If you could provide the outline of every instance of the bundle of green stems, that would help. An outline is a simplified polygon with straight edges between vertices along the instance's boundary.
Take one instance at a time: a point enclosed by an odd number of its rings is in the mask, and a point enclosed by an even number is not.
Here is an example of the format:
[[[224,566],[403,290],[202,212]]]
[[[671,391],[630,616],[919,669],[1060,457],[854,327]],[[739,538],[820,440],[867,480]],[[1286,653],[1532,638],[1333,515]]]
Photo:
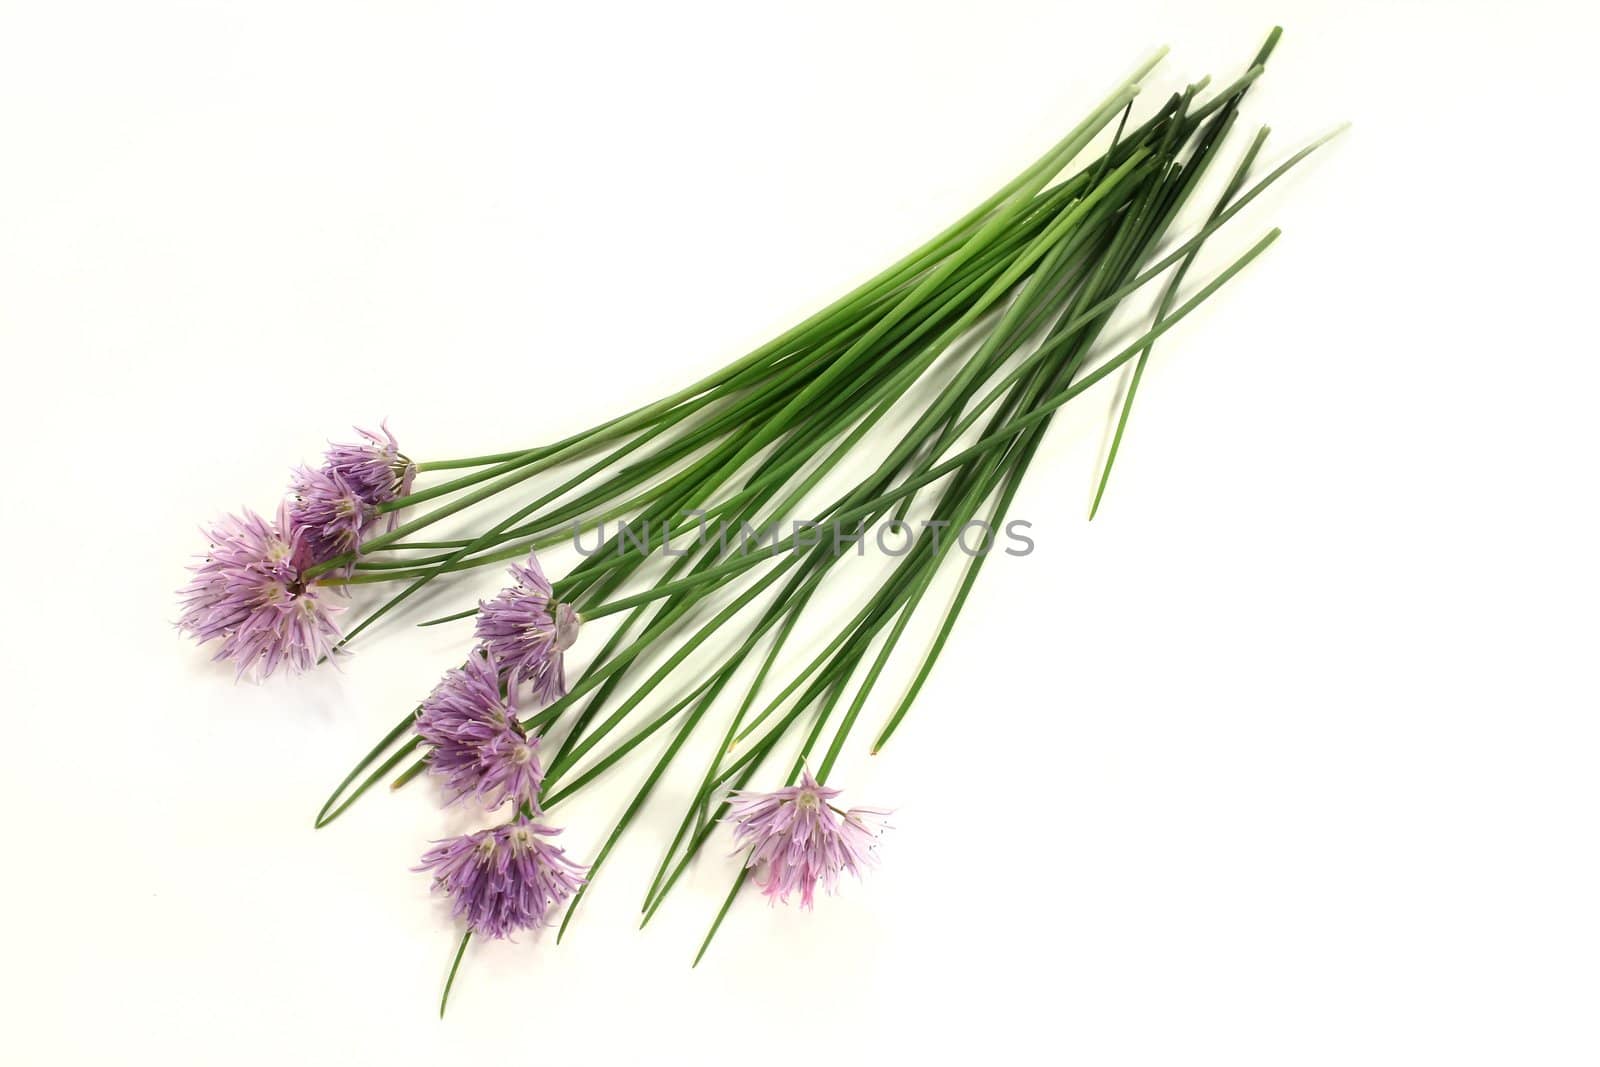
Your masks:
[[[954,597],[939,606],[935,634],[872,734],[871,752],[880,752],[900,728],[947,644],[988,553],[951,553],[963,528],[1000,529],[1057,410],[1110,376],[1122,377],[1126,389],[1093,506],[1098,509],[1154,342],[1229,281],[1279,236],[1274,229],[1192,293],[1183,293],[1186,274],[1207,239],[1322,142],[1311,144],[1256,178],[1266,128],[1251,138],[1198,227],[1175,236],[1174,223],[1198,191],[1279,37],[1275,29],[1242,76],[1210,95],[1203,81],[1171,95],[1138,125],[1131,122],[1138,86],[1160,57],[1145,63],[1051,149],[987,200],[899,262],[751,353],[668,397],[550,444],[517,451],[419,465],[444,479],[383,506],[415,516],[319,568],[325,581],[393,587],[393,593],[344,635],[348,644],[433,582],[597,534],[595,548],[554,583],[552,601],[571,605],[586,626],[615,615],[609,634],[565,695],[522,719],[522,729],[549,745],[541,808],[549,812],[596,781],[665,730],[667,739],[595,857],[559,928],[564,935],[587,889],[702,723],[714,718],[721,735],[642,900],[643,920],[650,921],[727,812],[729,791],[747,788],[777,751],[799,750],[785,765],[789,785],[806,769],[827,781],[910,625],[941,574],[960,566]],[[317,814],[325,826],[381,780],[402,786],[425,768],[411,710],[359,761]],[[636,530],[763,530],[799,519],[818,534],[757,545],[704,536],[682,549],[603,536],[608,522]],[[820,590],[840,595],[857,606],[828,629],[820,650],[785,677],[782,654]],[[843,565],[861,554],[851,534],[916,515],[921,527],[890,566]],[[1108,352],[1107,325],[1129,297],[1164,277],[1146,329]],[[423,531],[452,517],[490,512],[500,516],[478,534],[430,541]],[[740,870],[699,951],[703,954],[750,871]],[[1110,130],[1110,142],[1095,159],[1073,164]],[[470,618],[475,608],[424,622],[424,626]]]

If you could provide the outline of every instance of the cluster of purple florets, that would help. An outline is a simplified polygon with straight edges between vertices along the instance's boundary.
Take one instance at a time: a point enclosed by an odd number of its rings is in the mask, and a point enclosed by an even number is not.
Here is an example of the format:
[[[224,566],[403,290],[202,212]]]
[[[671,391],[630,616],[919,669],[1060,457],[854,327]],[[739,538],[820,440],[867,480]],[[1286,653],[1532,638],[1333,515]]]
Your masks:
[[[801,906],[808,909],[813,905],[816,886],[821,882],[831,894],[836,889],[840,873],[847,871],[858,878],[872,864],[875,841],[887,811],[874,808],[839,809],[830,803],[842,791],[819,784],[807,769],[800,785],[769,792],[736,791],[731,797],[727,820],[734,825],[736,843],[750,847],[745,866],[757,871],[757,878],[769,900],[787,902],[792,893],[798,892]]]
[[[527,734],[517,715],[523,698],[541,707],[565,695],[564,654],[578,636],[579,618],[570,605],[558,604],[535,556],[512,568],[513,585],[479,606],[476,629],[479,644],[463,666],[447,673],[419,710],[415,730],[426,747],[427,766],[442,782],[451,802],[470,796],[491,812],[510,804],[512,819],[504,825],[435,843],[418,869],[433,872],[435,889],[452,897],[454,913],[476,934],[497,939],[545,924],[548,914],[582,886],[584,869],[548,840],[560,831],[542,823],[541,791],[544,777],[537,736]]]
[[[192,579],[179,593],[182,613],[177,626],[200,643],[219,641],[216,659],[234,662],[238,676],[267,677],[281,665],[293,671],[305,671],[335,650],[341,637],[336,618],[343,606],[333,601],[323,576],[348,573],[364,539],[383,521],[381,508],[409,494],[417,467],[399,451],[396,440],[384,427],[382,436],[358,429],[363,441],[331,446],[321,467],[295,471],[289,495],[269,521],[251,510],[221,518],[205,532],[210,547],[191,568]]]

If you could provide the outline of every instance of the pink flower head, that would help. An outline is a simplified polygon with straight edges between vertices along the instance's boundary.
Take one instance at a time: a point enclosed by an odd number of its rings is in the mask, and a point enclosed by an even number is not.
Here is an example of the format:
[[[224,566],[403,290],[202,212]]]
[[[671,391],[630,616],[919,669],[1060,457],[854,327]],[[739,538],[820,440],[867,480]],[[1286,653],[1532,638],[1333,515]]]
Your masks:
[[[473,934],[502,940],[516,931],[544,926],[547,915],[584,884],[586,867],[568,860],[563,850],[545,840],[561,831],[520,818],[507,825],[441,841],[425,854],[416,870],[434,872],[433,889],[453,897],[453,915],[464,920]]]
[[[383,437],[358,427],[355,431],[364,439],[363,443],[333,445],[326,453],[324,470],[340,479],[363,501],[370,505],[385,504],[410,494],[417,469],[416,464],[398,450],[398,442],[384,423],[380,425]],[[397,518],[391,513],[391,526]]]
[[[842,791],[821,786],[806,770],[800,785],[769,792],[737,791],[730,798],[730,810],[725,820],[734,823],[736,843],[750,846],[746,869],[765,868],[756,876],[769,900],[787,902],[791,892],[798,890],[802,908],[813,906],[815,887],[820,879],[830,894],[836,891],[839,872],[846,870],[859,878],[864,868],[872,864],[876,837],[883,828],[880,819],[889,813],[883,809],[859,808],[841,811],[828,802]]]
[[[320,563],[342,556],[357,553],[364,535],[378,521],[374,506],[365,500],[337,473],[327,468],[318,469],[300,468],[292,480],[290,512],[297,527],[301,529],[311,558]]]
[[[539,739],[525,736],[509,694],[502,694],[500,675],[493,661],[475,652],[463,667],[448,672],[422,706],[417,718],[416,733],[430,749],[426,756],[429,770],[445,779],[445,788],[452,802],[471,793],[491,811],[510,801],[518,808],[525,805],[538,813],[538,798],[544,775],[538,752]]]
[[[358,553],[362,541],[383,521],[378,508],[410,493],[417,465],[398,451],[397,442],[384,425],[382,437],[357,427],[357,432],[365,439],[364,443],[332,445],[321,468],[298,468],[291,483],[291,512],[297,525],[305,527],[308,546],[316,563]],[[398,511],[388,512],[388,528],[392,530],[398,522]]]
[[[563,654],[577,639],[581,620],[569,604],[552,604],[552,588],[532,553],[526,565],[513,564],[510,569],[516,583],[489,601],[480,603],[475,632],[485,652],[499,665],[502,679],[512,686],[525,682],[532,683],[535,700],[544,705],[566,694]]]
[[[304,580],[303,573],[314,563],[303,529],[293,524],[286,503],[273,524],[248,509],[238,516],[224,516],[206,534],[211,548],[191,569],[193,577],[179,593],[182,612],[178,627],[202,644],[215,639],[222,641],[215,659],[235,662],[238,677],[250,674],[259,679],[268,676],[281,664],[296,672],[308,669],[333,652],[341,634],[333,618],[342,608],[328,602],[325,589]]]

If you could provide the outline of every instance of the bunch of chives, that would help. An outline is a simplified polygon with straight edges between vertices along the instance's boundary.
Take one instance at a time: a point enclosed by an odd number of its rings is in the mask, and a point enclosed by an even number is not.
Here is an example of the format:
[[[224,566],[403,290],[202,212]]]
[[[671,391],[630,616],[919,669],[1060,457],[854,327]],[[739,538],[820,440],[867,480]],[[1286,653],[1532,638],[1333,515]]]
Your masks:
[[[321,827],[397,769],[396,788],[428,769],[446,778],[446,790],[511,812],[502,825],[442,844],[424,859],[467,923],[454,965],[473,934],[495,937],[536,924],[570,898],[558,940],[614,847],[748,659],[758,666],[738,697],[641,905],[647,923],[723,820],[751,850],[701,948],[702,955],[752,872],[771,895],[811,902],[813,887],[864,865],[871,847],[874,810],[834,808],[829,777],[900,641],[952,554],[953,530],[1001,528],[1056,409],[1132,363],[1132,374],[1092,507],[1099,508],[1152,345],[1277,238],[1275,229],[1184,301],[1179,290],[1204,241],[1322,142],[1310,145],[1250,184],[1267,130],[1254,137],[1201,227],[1174,242],[1170,230],[1233,128],[1240,104],[1278,41],[1275,29],[1243,76],[1205,99],[1203,82],[1171,96],[1137,127],[1127,126],[1139,83],[1160,57],[1144,64],[1035,164],[915,252],[764,346],[671,396],[549,445],[492,455],[413,465],[389,438],[333,449],[322,469],[301,471],[275,523],[250,515],[221,523],[185,597],[185,627],[201,639],[222,638],[221,656],[257,673],[344,652],[352,640],[434,580],[512,559],[515,585],[489,603],[424,624],[476,617],[476,645],[419,708],[406,714],[351,771],[317,813]],[[669,561],[647,544],[603,540],[608,521],[639,529],[768,527],[805,513],[808,529],[859,529],[924,514],[921,531],[887,574],[852,586],[837,536],[732,551],[725,538],[704,539]],[[578,866],[550,843],[546,815],[670,726],[673,734],[593,860]],[[814,657],[788,678],[776,677],[783,649],[823,585],[854,591],[858,606]],[[910,682],[872,737],[876,753],[894,736],[934,669],[988,554],[974,553]],[[1124,299],[1172,270],[1143,335],[1099,362],[1101,332]],[[569,690],[562,662],[582,623],[617,614],[620,623]],[[555,582],[545,577],[534,553],[589,531],[601,532],[597,550]],[[338,593],[393,582],[399,589],[343,632],[333,620]],[[437,522],[517,503],[478,534],[441,541],[417,537]],[[754,777],[793,735],[800,745],[780,790],[750,793]],[[822,486],[869,461],[871,472],[823,506],[813,502]],[[1114,122],[1112,144],[1097,158],[1061,175]],[[418,491],[413,476],[464,470]]]

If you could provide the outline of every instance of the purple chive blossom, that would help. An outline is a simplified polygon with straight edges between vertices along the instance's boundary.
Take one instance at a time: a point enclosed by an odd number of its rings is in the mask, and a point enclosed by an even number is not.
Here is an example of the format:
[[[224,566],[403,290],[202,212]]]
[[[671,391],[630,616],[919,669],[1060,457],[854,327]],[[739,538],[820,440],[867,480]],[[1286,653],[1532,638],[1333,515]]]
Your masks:
[[[544,772],[538,756],[538,738],[526,738],[510,700],[501,693],[500,673],[493,662],[474,652],[464,667],[448,672],[420,708],[415,731],[430,748],[426,758],[431,772],[442,777],[451,802],[471,794],[492,811],[510,800],[516,808],[526,805],[536,812]]]
[[[382,437],[364,429],[356,428],[365,443],[334,445],[326,452],[324,470],[336,476],[368,505],[381,505],[410,494],[413,481],[417,472],[416,464],[398,450],[398,443],[385,424],[381,424]],[[390,526],[396,522],[396,514],[390,513]]]
[[[322,562],[357,552],[364,536],[377,519],[373,505],[362,499],[340,474],[328,469],[301,468],[295,473],[291,490],[291,514],[297,527],[303,530],[306,544],[312,559]]]
[[[544,926],[547,915],[584,884],[585,867],[567,859],[563,850],[544,839],[561,831],[520,818],[507,825],[437,842],[423,857],[416,870],[434,872],[433,889],[452,896],[454,917],[464,918],[470,930],[480,936],[503,940],[514,932]]]
[[[303,529],[294,526],[287,505],[283,505],[274,524],[247,510],[240,516],[226,516],[206,532],[211,548],[191,569],[194,576],[179,594],[182,614],[177,626],[201,644],[216,639],[222,642],[215,659],[236,662],[238,678],[248,673],[263,679],[283,664],[295,672],[307,670],[332,651],[341,634],[333,618],[342,608],[328,602],[326,590],[305,582],[301,575],[313,563]]]
[[[882,826],[879,820],[889,812],[880,809],[858,808],[842,812],[828,802],[842,791],[822,786],[806,771],[801,785],[765,793],[741,790],[732,794],[726,820],[735,824],[735,838],[740,846],[751,846],[746,868],[766,868],[756,877],[770,900],[787,902],[790,894],[798,889],[802,908],[813,906],[815,886],[821,880],[830,894],[835,892],[840,871],[847,870],[858,878],[873,862],[872,851]]]
[[[526,566],[513,564],[510,569],[516,583],[489,601],[480,603],[475,632],[485,651],[499,666],[508,683],[532,682],[535,698],[543,705],[567,694],[562,654],[576,641],[581,620],[569,604],[551,604],[552,588],[532,553]]]
[[[321,562],[358,552],[361,543],[382,520],[377,507],[409,494],[417,466],[398,451],[397,442],[384,425],[382,437],[357,427],[357,432],[365,439],[365,443],[333,445],[326,454],[324,465],[319,469],[301,468],[294,475],[291,488],[291,510],[297,525],[305,527],[308,545],[314,559]],[[398,520],[398,512],[390,512],[387,525],[392,531]]]

